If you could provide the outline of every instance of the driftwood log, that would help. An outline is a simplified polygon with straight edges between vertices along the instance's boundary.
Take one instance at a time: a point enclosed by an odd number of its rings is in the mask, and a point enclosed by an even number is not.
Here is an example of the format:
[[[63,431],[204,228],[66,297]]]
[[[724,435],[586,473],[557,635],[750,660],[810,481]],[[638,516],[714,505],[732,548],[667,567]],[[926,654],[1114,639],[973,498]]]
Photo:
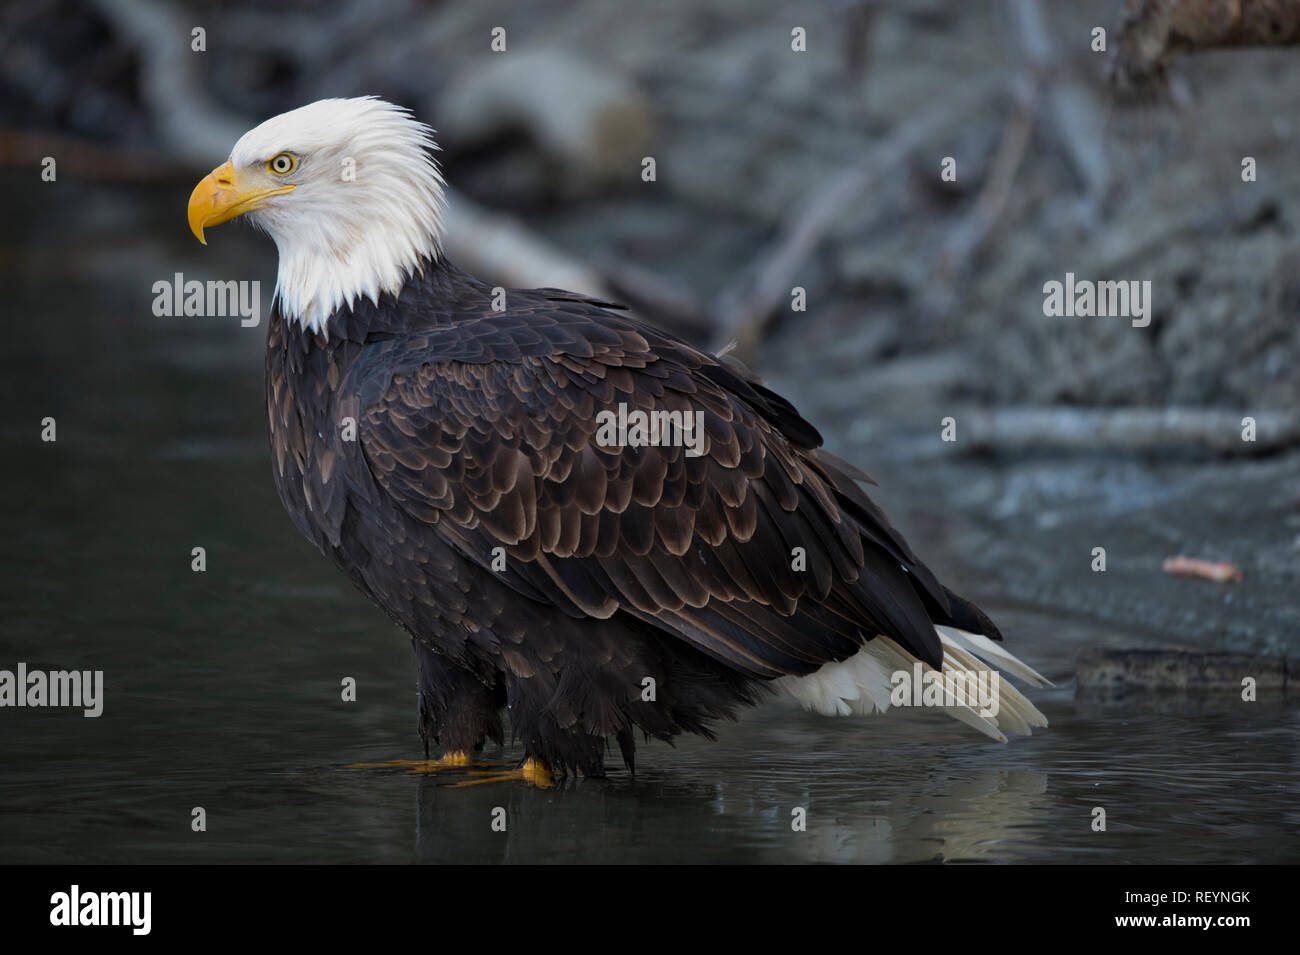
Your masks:
[[[1281,689],[1286,686],[1290,667],[1287,658],[1228,652],[1204,652],[1183,648],[1105,648],[1093,647],[1080,652],[1077,660],[1076,673],[1079,690],[1181,690],[1217,687],[1241,687],[1243,678],[1253,678],[1258,689]]]
[[[1230,47],[1286,46],[1300,44],[1300,0],[1126,0],[1124,21],[1118,36],[1113,78],[1117,91],[1122,93],[1137,92],[1159,84],[1170,61],[1179,54]]]

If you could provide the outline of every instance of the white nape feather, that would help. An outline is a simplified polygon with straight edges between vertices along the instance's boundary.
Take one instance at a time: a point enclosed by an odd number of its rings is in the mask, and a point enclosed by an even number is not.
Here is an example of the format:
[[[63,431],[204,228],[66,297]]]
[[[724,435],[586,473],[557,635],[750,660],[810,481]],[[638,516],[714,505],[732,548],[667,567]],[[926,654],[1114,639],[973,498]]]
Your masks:
[[[861,651],[843,661],[826,664],[810,675],[781,678],[774,683],[801,702],[805,709],[828,717],[883,712],[891,707],[892,673],[902,670],[910,675],[918,659],[886,636],[880,634],[866,644]],[[989,638],[947,626],[935,626],[944,652],[942,673],[975,675],[991,666],[1000,666],[1008,672],[1034,686],[1052,685],[1046,679]],[[940,707],[941,711],[999,742],[1007,742],[1003,729],[1029,736],[1033,727],[1047,727],[1047,719],[1021,692],[1003,678],[998,680],[998,714],[986,717],[973,707],[956,705]],[[932,667],[922,663],[923,672],[934,672]]]
[[[283,151],[296,156],[299,164],[283,181],[296,187],[247,215],[254,225],[271,234],[280,255],[275,295],[285,316],[319,332],[331,313],[364,297],[377,304],[382,293],[397,294],[411,273],[439,255],[445,185],[430,153],[437,148],[430,128],[412,118],[408,111],[372,97],[321,100],[271,118],[242,136],[229,157],[236,171],[261,168]]]

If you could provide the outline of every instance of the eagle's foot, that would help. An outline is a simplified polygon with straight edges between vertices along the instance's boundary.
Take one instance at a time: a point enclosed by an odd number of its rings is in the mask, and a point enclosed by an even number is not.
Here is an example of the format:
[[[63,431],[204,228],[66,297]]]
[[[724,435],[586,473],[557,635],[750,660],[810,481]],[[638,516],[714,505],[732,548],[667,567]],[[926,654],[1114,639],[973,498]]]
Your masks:
[[[530,786],[541,789],[549,789],[555,786],[553,775],[545,765],[532,758],[526,758],[516,769],[503,771],[473,772],[469,773],[476,778],[457,783],[451,788],[457,788],[495,782],[522,781]]]
[[[470,754],[462,751],[448,753],[438,759],[408,760],[396,760],[378,763],[362,763],[352,764],[346,767],[350,769],[407,769],[412,774],[434,773],[446,770],[476,767],[489,767],[495,765],[487,762],[474,762]]]

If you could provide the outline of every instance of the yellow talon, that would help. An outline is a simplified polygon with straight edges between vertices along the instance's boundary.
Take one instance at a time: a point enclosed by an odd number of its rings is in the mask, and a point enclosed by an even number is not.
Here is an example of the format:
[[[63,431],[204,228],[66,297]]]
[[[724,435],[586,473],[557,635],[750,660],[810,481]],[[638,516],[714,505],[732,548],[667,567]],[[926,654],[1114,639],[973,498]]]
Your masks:
[[[555,786],[552,773],[546,766],[529,757],[517,769],[493,772],[478,772],[470,773],[478,778],[454,784],[452,789],[497,782],[522,781],[538,789],[549,789]]]
[[[463,752],[451,752],[436,760],[395,760],[378,763],[361,763],[351,764],[345,767],[349,769],[378,769],[401,768],[409,769],[413,773],[432,773],[445,769],[462,768],[474,765],[470,754]]]
[[[551,788],[554,784],[552,774],[546,766],[530,758],[525,760],[519,771],[524,781],[538,788]]]
[[[554,779],[552,773],[543,763],[528,757],[518,768],[505,770],[491,763],[474,762],[470,754],[465,752],[451,752],[436,760],[396,760],[378,763],[356,763],[344,767],[350,769],[407,769],[411,775],[436,773],[444,770],[469,769],[469,775],[476,778],[453,784],[453,788],[502,781],[522,781],[531,786],[541,789],[554,788]]]

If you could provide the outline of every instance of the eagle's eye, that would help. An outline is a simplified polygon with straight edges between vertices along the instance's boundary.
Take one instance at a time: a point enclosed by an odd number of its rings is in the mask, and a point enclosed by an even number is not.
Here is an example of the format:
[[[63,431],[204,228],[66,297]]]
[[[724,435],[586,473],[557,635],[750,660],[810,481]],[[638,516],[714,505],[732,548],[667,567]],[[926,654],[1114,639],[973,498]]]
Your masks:
[[[267,167],[274,174],[283,176],[293,171],[296,166],[297,162],[296,158],[290,153],[285,152],[277,155],[268,162]]]

